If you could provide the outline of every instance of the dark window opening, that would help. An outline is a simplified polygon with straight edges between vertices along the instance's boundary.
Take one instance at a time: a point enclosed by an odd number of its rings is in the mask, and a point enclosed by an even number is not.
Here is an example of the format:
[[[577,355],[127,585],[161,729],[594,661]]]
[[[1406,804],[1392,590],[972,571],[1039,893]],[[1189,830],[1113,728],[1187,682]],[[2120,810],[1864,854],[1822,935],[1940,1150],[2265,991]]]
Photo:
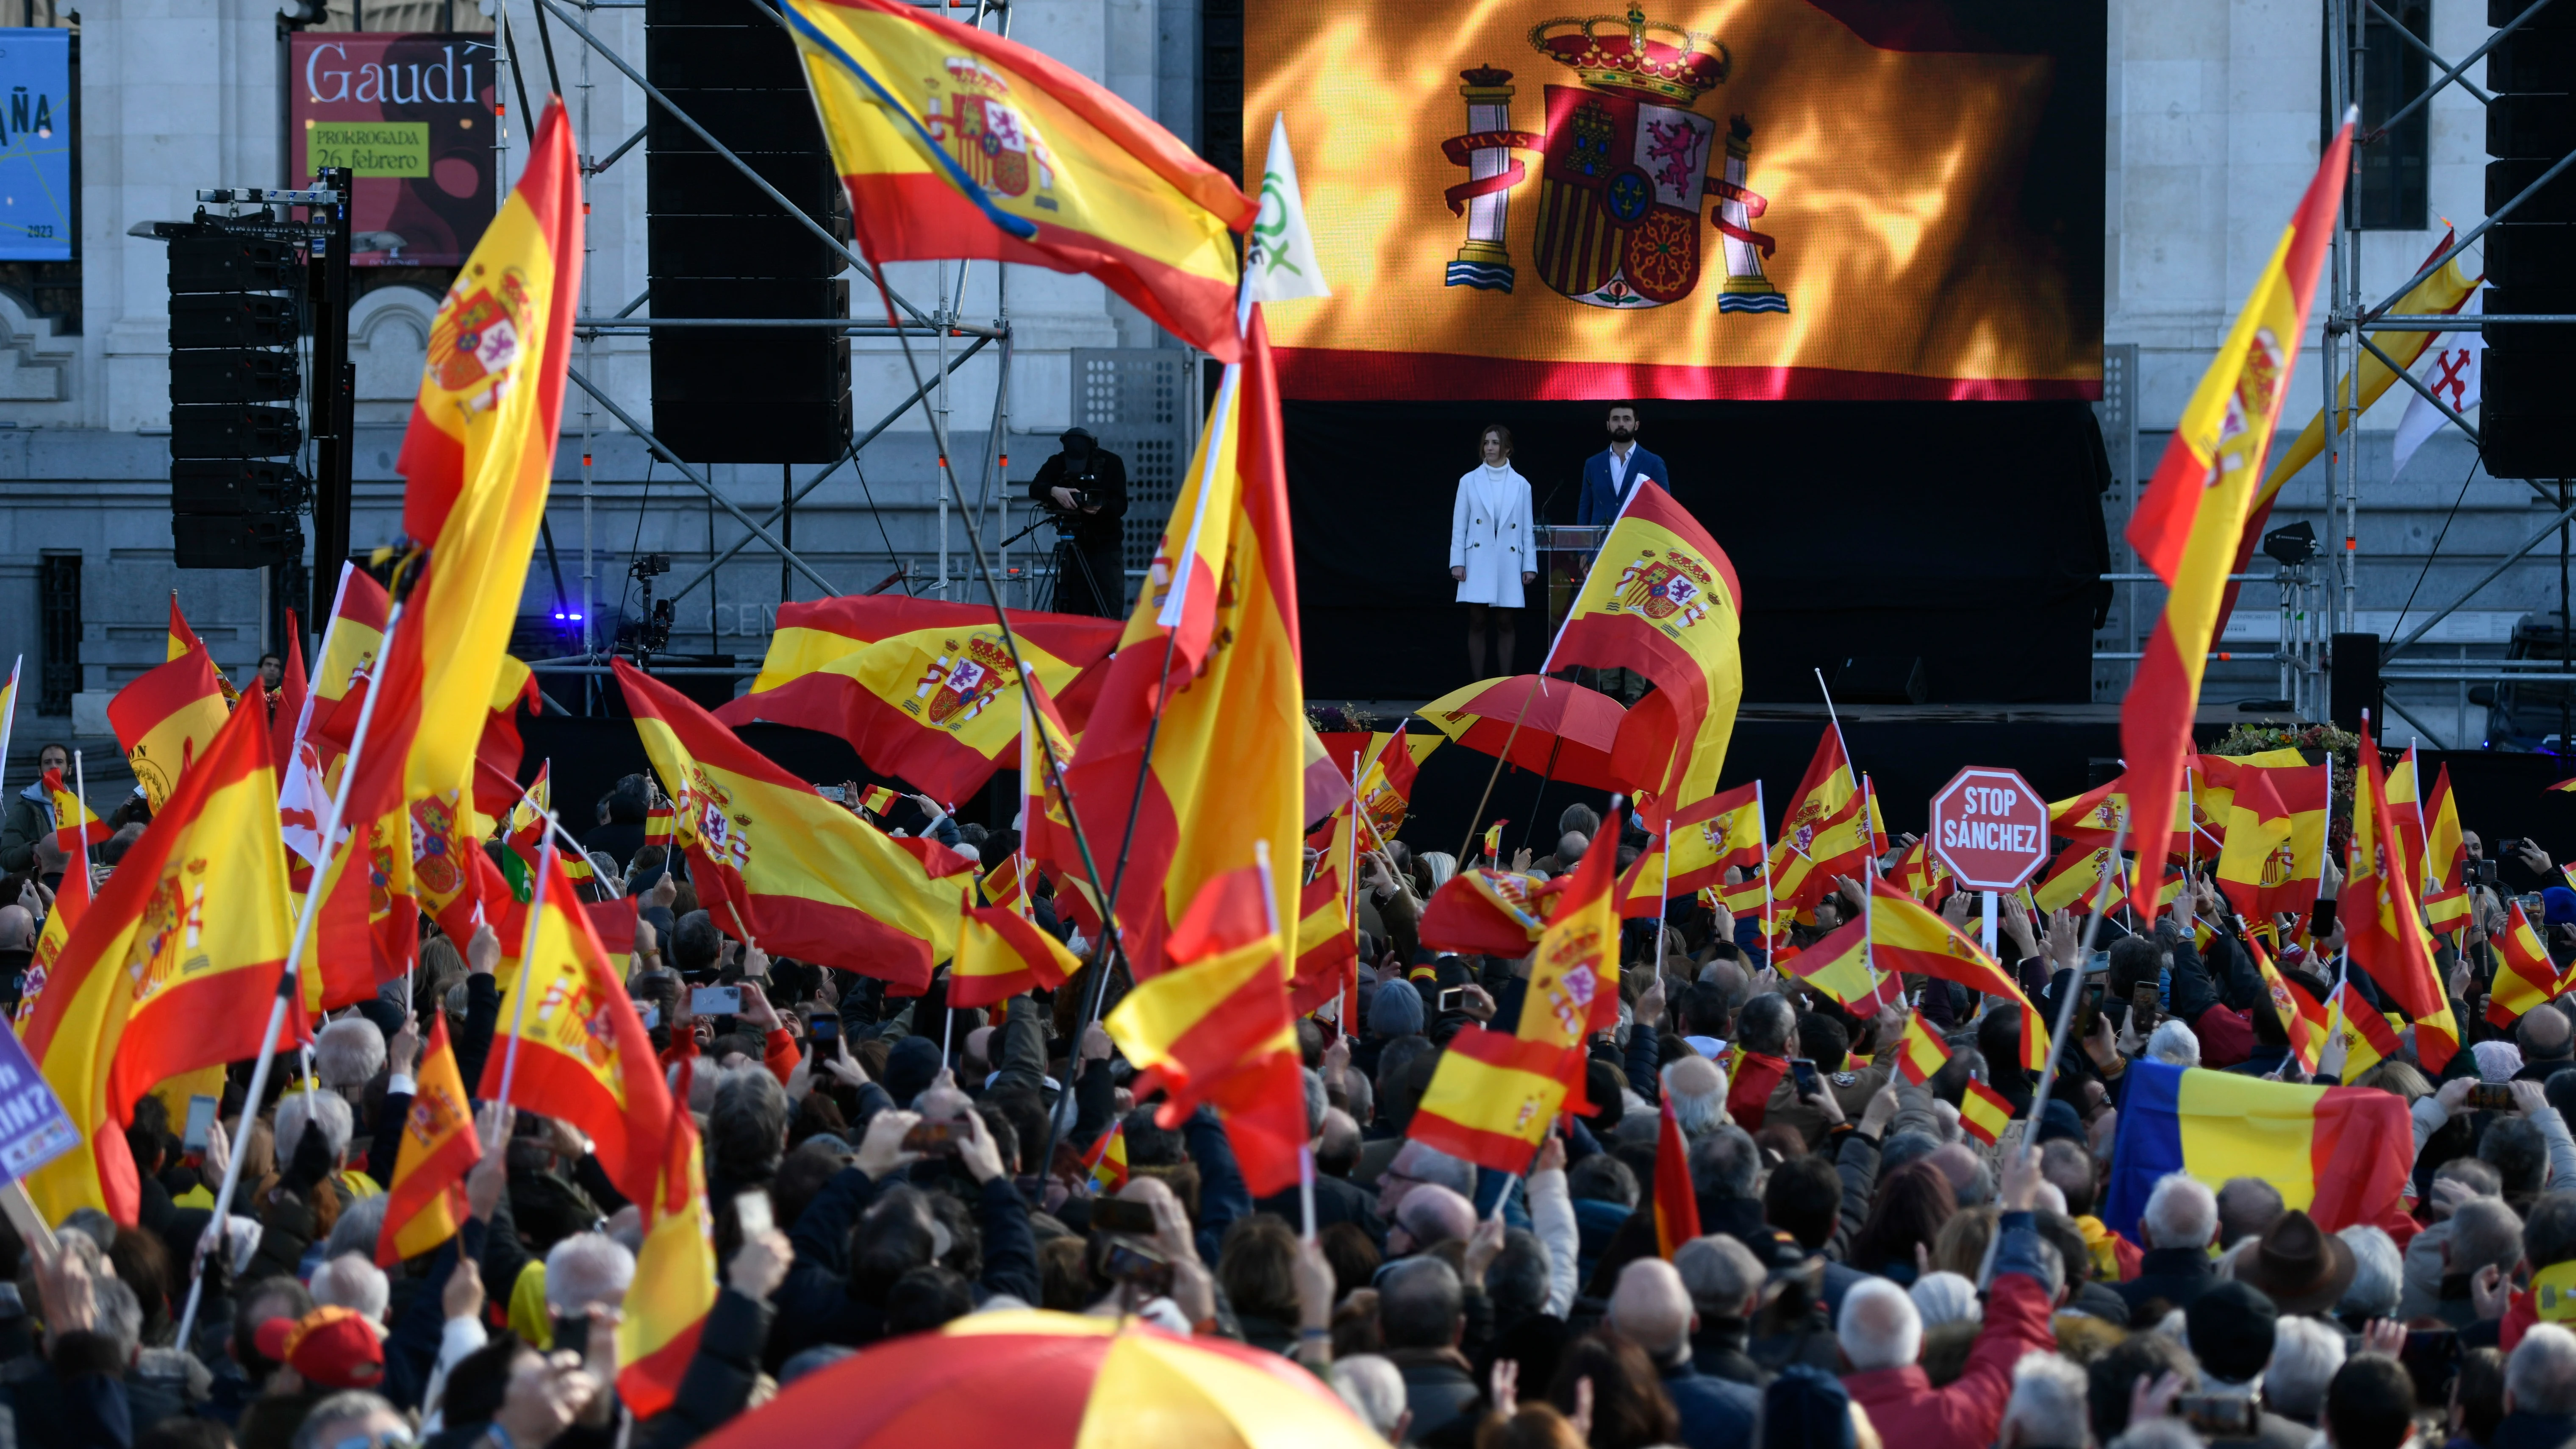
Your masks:
[[[2427,227],[2430,105],[2417,108],[2392,128],[2385,122],[2424,93],[2430,81],[2429,57],[2375,9],[2355,4],[2360,13],[2360,53],[2355,59],[2360,120],[2356,135],[2356,175],[2351,203],[2354,225],[2363,230],[2420,230]],[[2418,40],[2430,40],[2430,0],[2382,0],[2382,7]]]
[[[41,556],[39,578],[41,673],[38,714],[65,715],[71,712],[73,696],[82,689],[81,647],[82,631],[81,585],[83,558],[78,554],[48,554]]]

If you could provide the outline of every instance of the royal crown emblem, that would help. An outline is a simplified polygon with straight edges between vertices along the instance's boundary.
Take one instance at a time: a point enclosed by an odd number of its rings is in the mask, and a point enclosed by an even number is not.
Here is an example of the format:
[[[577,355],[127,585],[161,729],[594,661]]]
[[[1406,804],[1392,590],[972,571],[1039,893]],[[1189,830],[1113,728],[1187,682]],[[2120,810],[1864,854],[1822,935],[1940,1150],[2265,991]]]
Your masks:
[[[980,633],[947,641],[918,678],[913,696],[901,706],[933,727],[956,730],[974,721],[1017,677],[1006,645],[996,637]]]
[[[1708,615],[1710,591],[1715,580],[1706,567],[1686,554],[1668,550],[1659,557],[1650,548],[1624,569],[1615,586],[1614,605],[1641,613],[1658,624],[1670,621],[1685,628]]]
[[[524,352],[524,333],[531,300],[525,276],[517,267],[502,267],[497,276],[485,276],[485,267],[477,264],[456,281],[434,323],[427,348],[427,369],[440,390],[455,395],[466,412],[489,411],[505,396],[516,364]]]
[[[1468,221],[1467,242],[1447,268],[1446,285],[1511,292],[1517,279],[1507,238],[1511,192],[1528,178],[1514,151],[1538,150],[1542,157],[1533,237],[1540,276],[1550,288],[1578,303],[1612,309],[1644,309],[1682,300],[1699,281],[1701,199],[1713,196],[1728,274],[1719,299],[1720,312],[1787,312],[1787,299],[1763,272],[1777,242],[1750,227],[1770,203],[1746,187],[1752,127],[1744,115],[1731,116],[1725,136],[1697,107],[1732,71],[1732,56],[1715,36],[1647,18],[1638,2],[1622,16],[1546,19],[1528,33],[1532,47],[1573,71],[1579,86],[1544,86],[1545,128],[1534,132],[1511,128],[1512,73],[1486,64],[1460,73],[1469,131],[1443,141],[1443,153],[1470,176],[1444,193],[1451,210]]]
[[[1034,183],[1036,194],[1031,203],[1040,209],[1057,210],[1060,204],[1054,195],[1055,165],[1045,145],[1029,130],[1022,112],[1008,102],[1011,88],[1006,77],[972,56],[949,56],[945,63],[945,82],[936,76],[924,80],[929,96],[924,118],[927,130],[976,187],[1014,199],[1030,195]]]

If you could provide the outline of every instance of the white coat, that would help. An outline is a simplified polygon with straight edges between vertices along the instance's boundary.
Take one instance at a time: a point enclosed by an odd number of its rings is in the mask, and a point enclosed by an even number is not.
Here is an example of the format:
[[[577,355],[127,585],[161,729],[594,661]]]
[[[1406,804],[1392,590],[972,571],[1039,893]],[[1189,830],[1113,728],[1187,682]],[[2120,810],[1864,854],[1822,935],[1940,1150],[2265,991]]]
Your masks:
[[[1523,606],[1523,573],[1536,571],[1530,483],[1507,463],[1498,470],[1477,466],[1461,476],[1455,501],[1449,556],[1450,568],[1466,568],[1465,578],[1457,584],[1456,601],[1517,609]]]

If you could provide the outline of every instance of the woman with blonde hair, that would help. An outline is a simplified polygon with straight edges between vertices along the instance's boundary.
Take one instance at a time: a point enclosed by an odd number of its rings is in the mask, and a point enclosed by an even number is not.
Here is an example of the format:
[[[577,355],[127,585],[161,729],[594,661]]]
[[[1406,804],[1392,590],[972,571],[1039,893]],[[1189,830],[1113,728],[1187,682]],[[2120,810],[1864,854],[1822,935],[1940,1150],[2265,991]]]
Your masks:
[[[1449,554],[1450,574],[1458,584],[1455,599],[1468,607],[1467,644],[1471,680],[1487,678],[1489,622],[1496,644],[1491,675],[1510,674],[1516,647],[1516,615],[1524,605],[1523,588],[1536,579],[1530,483],[1510,465],[1513,438],[1508,427],[1492,423],[1480,434],[1481,463],[1460,476],[1455,502]]]

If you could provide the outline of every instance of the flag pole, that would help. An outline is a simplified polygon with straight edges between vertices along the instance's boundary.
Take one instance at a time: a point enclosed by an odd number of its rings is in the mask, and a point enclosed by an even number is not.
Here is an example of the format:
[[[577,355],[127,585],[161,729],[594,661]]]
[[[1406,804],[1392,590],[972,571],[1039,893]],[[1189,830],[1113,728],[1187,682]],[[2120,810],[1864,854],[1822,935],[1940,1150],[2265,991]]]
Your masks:
[[[1285,943],[1277,907],[1269,842],[1257,837],[1253,842],[1255,861],[1261,880],[1266,921],[1273,941],[1284,949]],[[1314,1200],[1314,1181],[1315,1171],[1311,1143],[1299,1146],[1299,1191],[1302,1239],[1310,1243],[1316,1241],[1317,1231]],[[1355,816],[1359,805],[1355,798],[1353,808]]]
[[[1766,966],[1771,953],[1774,906],[1770,845],[1767,830],[1767,805],[1762,781],[1757,776],[1757,830],[1761,845],[1761,866],[1763,890],[1763,910],[1760,929]]]
[[[2097,875],[2092,905],[2065,999],[2057,1003],[2056,1023],[2050,1035],[2048,1052],[2025,1119],[2025,1130],[2015,1150],[2016,1162],[2026,1160],[2035,1148],[2034,1126],[2041,1121],[2052,1092],[2058,1064],[2073,1023],[2075,1002],[2082,996],[2082,978],[2104,918],[2112,862],[2117,860],[2127,840],[2128,819],[2125,810],[2115,831],[2111,852]],[[1990,1283],[1996,1248],[2002,1235],[1998,1232],[1988,1243],[1977,1279],[1981,1288]]]
[[[4,714],[0,714],[0,780],[5,780],[5,768],[8,748],[13,730],[15,708],[23,663],[23,653],[14,660],[5,694],[7,708]]]
[[[86,798],[83,752],[75,748],[73,755],[75,774],[75,796],[74,808],[80,818],[74,820],[76,838],[80,841],[81,853],[80,862],[85,890],[94,893],[94,885],[90,882],[91,856],[86,817],[92,813]]]
[[[1359,761],[1358,752],[1354,751],[1352,767],[1352,800],[1349,807],[1350,818],[1347,827],[1348,850],[1343,863],[1345,879],[1340,882],[1345,898],[1354,956],[1348,979],[1347,1006],[1338,1025],[1341,1032],[1356,1037],[1360,1016],[1358,973],[1356,956],[1357,860],[1357,834]]]
[[[512,984],[513,1012],[497,1105],[505,1113],[511,1099],[523,1027],[529,967],[543,922],[548,882],[556,857],[556,842],[552,828],[557,818],[551,810],[546,812],[550,827],[541,851],[536,882],[532,889],[527,928],[519,961],[519,969]],[[498,1149],[500,1142],[486,1143],[486,1151]],[[500,1121],[500,1113],[495,1113],[494,1122]]]
[[[322,901],[328,893],[335,843],[345,860],[350,844],[338,841],[347,805],[356,784],[364,750],[382,693],[381,665],[389,659],[406,604],[398,595],[389,610],[377,657],[344,760],[341,788],[333,795],[320,837],[325,860],[316,866],[312,886],[304,900],[262,1038],[262,1044],[245,1094],[242,1120],[246,1125],[259,1111],[290,1002],[300,1002],[299,975]],[[245,1153],[237,1150],[229,1156],[208,1224],[192,1257],[191,1282],[175,1342],[186,1345],[202,1298],[205,1258],[220,1240],[229,1209],[237,1191]]]

